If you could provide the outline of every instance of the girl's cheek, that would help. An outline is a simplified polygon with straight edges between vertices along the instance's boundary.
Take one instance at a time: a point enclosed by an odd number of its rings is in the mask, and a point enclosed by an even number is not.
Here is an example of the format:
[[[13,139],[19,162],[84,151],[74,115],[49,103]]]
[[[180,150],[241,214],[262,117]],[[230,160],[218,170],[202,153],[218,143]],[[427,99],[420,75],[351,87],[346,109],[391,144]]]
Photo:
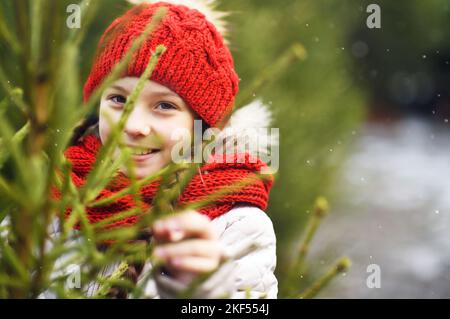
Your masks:
[[[107,139],[111,132],[111,125],[113,125],[113,123],[117,122],[117,115],[113,112],[109,111],[107,106],[105,106],[102,104],[100,108],[99,119],[99,131],[102,142],[103,142]]]
[[[165,138],[165,142],[166,148],[170,149],[170,150],[178,144],[180,143],[184,144],[186,140],[187,141],[191,141],[193,137],[193,129],[186,123],[180,123],[180,124],[176,126],[170,127],[170,129],[164,137]],[[181,129],[182,134],[174,134],[172,133],[176,132]]]
[[[99,130],[100,138],[103,144],[105,142],[108,137],[110,133],[110,128],[108,124],[104,119],[100,118],[99,123]]]

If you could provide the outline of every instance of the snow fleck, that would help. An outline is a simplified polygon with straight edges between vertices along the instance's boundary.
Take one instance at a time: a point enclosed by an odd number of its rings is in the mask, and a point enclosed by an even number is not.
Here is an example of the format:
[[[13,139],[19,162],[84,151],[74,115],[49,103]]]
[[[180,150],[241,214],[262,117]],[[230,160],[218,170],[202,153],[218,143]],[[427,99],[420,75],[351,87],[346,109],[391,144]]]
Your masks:
[[[352,45],[351,50],[352,54],[357,58],[361,58],[365,57],[368,53],[369,52],[369,48],[367,44],[365,42],[361,41],[357,41]]]

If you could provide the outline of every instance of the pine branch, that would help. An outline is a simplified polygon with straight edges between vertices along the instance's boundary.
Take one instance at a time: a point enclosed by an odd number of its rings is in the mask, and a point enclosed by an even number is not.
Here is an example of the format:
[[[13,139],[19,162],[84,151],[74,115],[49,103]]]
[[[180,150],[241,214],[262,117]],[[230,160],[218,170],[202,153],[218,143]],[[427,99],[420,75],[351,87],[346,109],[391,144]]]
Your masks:
[[[340,274],[346,272],[351,265],[351,260],[347,257],[343,257],[337,261],[333,267],[329,270],[320,278],[302,293],[297,298],[304,299],[308,299],[313,298],[325,287],[330,283],[330,281]]]

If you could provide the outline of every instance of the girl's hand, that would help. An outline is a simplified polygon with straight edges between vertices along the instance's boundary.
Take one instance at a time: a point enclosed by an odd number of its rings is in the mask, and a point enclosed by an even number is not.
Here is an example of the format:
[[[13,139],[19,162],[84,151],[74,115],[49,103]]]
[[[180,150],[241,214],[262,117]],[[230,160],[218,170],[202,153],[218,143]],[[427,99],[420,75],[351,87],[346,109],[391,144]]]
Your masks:
[[[222,251],[215,233],[208,217],[195,211],[190,211],[160,220],[155,223],[152,230],[156,244],[154,254],[162,260],[167,270],[171,276],[185,282],[190,282],[197,274],[208,272],[215,270],[218,266],[222,257]]]

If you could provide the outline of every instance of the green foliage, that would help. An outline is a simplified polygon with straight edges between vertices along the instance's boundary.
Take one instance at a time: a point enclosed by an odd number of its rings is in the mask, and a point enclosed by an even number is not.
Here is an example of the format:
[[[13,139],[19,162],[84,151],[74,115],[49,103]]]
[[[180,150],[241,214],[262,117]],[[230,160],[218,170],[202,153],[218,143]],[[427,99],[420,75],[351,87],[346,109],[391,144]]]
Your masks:
[[[450,20],[450,3],[445,0],[422,1],[418,0],[405,0],[395,1],[383,0],[376,2],[380,5],[382,12],[382,29],[374,31],[364,27],[363,15],[357,28],[352,31],[348,41],[362,41],[368,46],[369,52],[364,58],[359,59],[355,74],[370,93],[375,108],[385,112],[393,113],[399,113],[415,109],[422,113],[431,114],[430,108],[437,109],[435,96],[439,93],[444,96],[442,113],[438,116],[446,116],[448,109],[445,105],[448,101],[448,95],[449,89],[447,84],[450,78],[450,66],[447,62],[450,58],[450,30],[447,26]],[[398,98],[402,90],[407,91],[406,98]],[[362,6],[367,6],[371,1],[362,1]]]
[[[347,44],[348,37],[366,15],[362,10],[362,5],[354,1],[332,1],[328,0],[310,1],[258,1],[228,1],[223,6],[236,12],[231,19],[234,27],[231,41],[237,69],[241,79],[241,91],[245,91],[256,75],[260,74],[261,70],[274,64],[274,61],[294,43],[300,42],[306,51],[307,58],[298,63],[292,64],[268,85],[254,91],[254,96],[262,96],[271,107],[275,115],[274,127],[280,127],[280,167],[271,196],[269,207],[269,214],[274,222],[278,243],[277,253],[278,257],[277,271],[281,287],[288,281],[289,261],[295,258],[296,244],[300,238],[311,204],[318,195],[330,195],[329,186],[336,171],[345,154],[347,145],[351,142],[357,129],[365,114],[365,96],[352,72],[353,67]]]
[[[58,297],[65,298],[83,297],[83,290],[66,289],[67,274],[53,277],[71,264],[81,265],[81,281],[85,284],[97,279],[105,287],[116,285],[126,285],[127,281],[119,280],[120,273],[107,278],[98,278],[99,269],[116,261],[127,262],[146,261],[150,254],[148,245],[130,244],[130,240],[135,239],[142,225],[121,229],[109,229],[88,223],[85,210],[112,176],[119,165],[131,162],[127,153],[112,165],[106,165],[112,149],[119,145],[119,134],[133,107],[135,99],[142,89],[144,80],[149,77],[160,55],[164,53],[165,47],[157,47],[143,75],[131,95],[120,120],[112,132],[111,137],[101,150],[84,186],[79,189],[74,186],[70,177],[71,167],[62,154],[68,144],[75,126],[84,118],[106,86],[116,79],[144,40],[152,32],[164,15],[164,10],[160,10],[139,37],[135,39],[130,49],[86,103],[81,102],[78,67],[80,44],[89,26],[96,14],[99,6],[88,0],[81,2],[82,12],[85,16],[83,28],[75,31],[58,24],[66,14],[56,2],[40,1],[23,1],[6,4],[2,11],[16,14],[16,26],[2,26],[11,31],[5,39],[9,41],[20,34],[19,49],[12,45],[9,54],[15,57],[22,68],[22,79],[10,80],[8,69],[9,63],[2,63],[0,67],[1,83],[6,96],[1,103],[0,121],[1,151],[1,163],[5,164],[0,177],[0,186],[2,220],[7,216],[8,222],[3,224],[0,252],[0,267],[1,271],[0,290],[3,298],[11,297],[15,298],[36,297],[45,290],[52,290]],[[13,127],[14,121],[6,116],[15,109],[21,111],[22,118],[18,121],[27,123],[17,130]],[[58,44],[44,31],[56,29],[67,31]],[[52,223],[57,218],[62,228],[58,235],[50,233]],[[110,239],[114,240],[109,250],[102,250],[98,244]],[[60,200],[54,200],[53,193],[56,187],[61,194]],[[70,257],[60,264],[55,263],[62,255]],[[65,220],[64,213],[71,208],[71,217]],[[137,191],[134,184],[123,192]],[[174,172],[168,169],[160,173],[164,176]],[[72,231],[75,224],[80,225],[80,232]],[[55,11],[59,14],[51,20],[49,14]],[[46,248],[48,242],[52,243],[50,250]],[[104,288],[98,292],[103,297]],[[146,213],[135,210],[134,214]],[[156,196],[155,204],[161,199]]]

